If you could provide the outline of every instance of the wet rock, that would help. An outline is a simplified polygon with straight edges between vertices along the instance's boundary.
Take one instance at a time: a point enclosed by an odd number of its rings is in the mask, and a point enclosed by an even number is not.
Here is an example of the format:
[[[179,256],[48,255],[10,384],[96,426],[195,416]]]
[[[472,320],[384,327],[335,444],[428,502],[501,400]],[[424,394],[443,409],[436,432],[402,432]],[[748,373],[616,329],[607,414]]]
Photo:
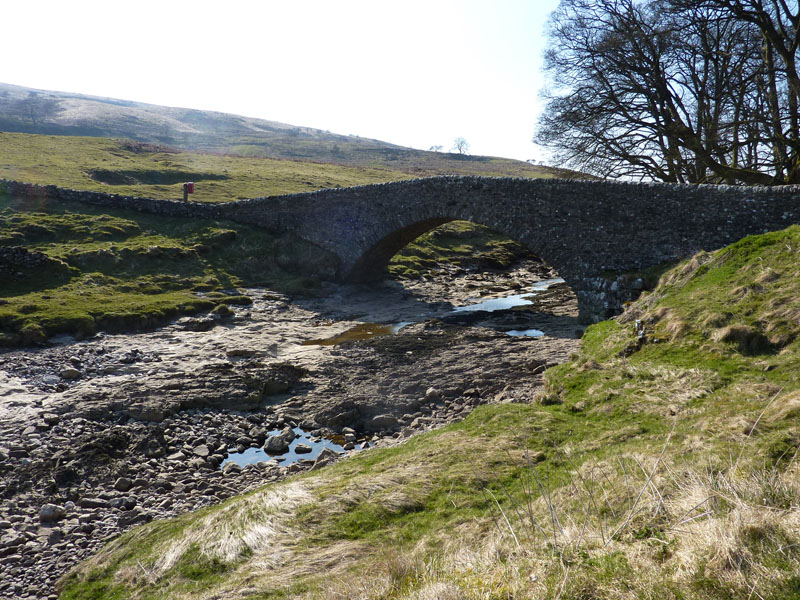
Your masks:
[[[312,452],[312,450],[311,446],[302,443],[298,443],[295,447],[294,449],[295,453],[300,454],[307,454]]]
[[[288,451],[290,443],[282,434],[270,436],[269,435],[263,449],[269,453],[283,453]]]

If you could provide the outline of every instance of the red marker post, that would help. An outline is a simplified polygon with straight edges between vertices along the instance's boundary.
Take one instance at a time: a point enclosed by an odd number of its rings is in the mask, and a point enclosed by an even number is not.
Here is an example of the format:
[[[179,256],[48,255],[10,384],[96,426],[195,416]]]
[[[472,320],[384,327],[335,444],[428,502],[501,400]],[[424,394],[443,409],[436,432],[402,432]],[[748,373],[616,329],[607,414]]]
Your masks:
[[[185,182],[187,183],[183,183],[183,197],[184,201],[188,201],[188,194],[193,194],[194,192],[194,182]]]

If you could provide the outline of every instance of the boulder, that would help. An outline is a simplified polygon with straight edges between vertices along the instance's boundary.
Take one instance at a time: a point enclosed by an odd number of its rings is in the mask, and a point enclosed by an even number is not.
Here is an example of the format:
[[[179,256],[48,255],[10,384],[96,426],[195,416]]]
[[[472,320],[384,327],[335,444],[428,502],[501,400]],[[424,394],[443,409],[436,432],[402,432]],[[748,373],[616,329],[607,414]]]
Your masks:
[[[401,424],[398,418],[389,414],[382,414],[374,417],[369,421],[368,426],[369,430],[371,431],[394,430],[399,429]]]
[[[49,523],[56,522],[66,517],[66,513],[63,507],[51,503],[47,503],[42,506],[39,513],[39,520],[43,523]]]
[[[290,443],[281,434],[277,435],[269,436],[266,441],[263,449],[269,453],[283,453],[288,450]]]

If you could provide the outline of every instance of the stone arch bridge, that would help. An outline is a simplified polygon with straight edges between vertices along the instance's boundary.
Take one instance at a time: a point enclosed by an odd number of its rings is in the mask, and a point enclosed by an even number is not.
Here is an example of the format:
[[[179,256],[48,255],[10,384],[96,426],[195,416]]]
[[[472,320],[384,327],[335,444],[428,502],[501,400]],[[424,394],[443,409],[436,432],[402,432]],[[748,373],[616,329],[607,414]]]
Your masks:
[[[351,281],[368,281],[379,278],[391,257],[410,241],[433,228],[455,219],[480,223],[519,242],[558,271],[577,294],[582,321],[603,319],[619,311],[622,303],[636,296],[643,286],[636,271],[689,256],[699,250],[714,250],[750,234],[780,229],[800,221],[800,187],[759,187],[653,184],[590,181],[446,176],[239,201],[219,207],[220,216],[281,231],[290,231],[339,257],[338,278]]]

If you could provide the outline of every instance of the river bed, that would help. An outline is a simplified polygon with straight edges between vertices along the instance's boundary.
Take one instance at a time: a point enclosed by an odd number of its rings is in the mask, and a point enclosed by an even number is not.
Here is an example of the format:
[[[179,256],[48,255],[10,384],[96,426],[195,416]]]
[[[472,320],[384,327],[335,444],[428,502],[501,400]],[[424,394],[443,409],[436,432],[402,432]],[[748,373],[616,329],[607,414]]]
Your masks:
[[[569,290],[559,283],[525,300],[532,302],[509,310],[453,311],[478,296],[529,295],[532,283],[552,276],[524,264],[508,273],[478,273],[403,283],[391,282],[370,286],[327,286],[323,298],[291,299],[267,290],[245,290],[254,301],[250,307],[235,307],[232,318],[185,317],[157,331],[119,335],[99,335],[81,342],[62,335],[45,348],[0,353],[0,598],[51,597],[58,576],[119,533],[139,523],[192,510],[349,454],[345,449],[398,444],[413,435],[464,418],[477,404],[534,401],[545,367],[562,362],[579,344],[576,300]],[[233,456],[256,455],[272,436],[287,429],[302,433],[296,444],[337,444],[314,458],[295,454],[297,460],[265,455],[227,467]],[[331,338],[358,327],[372,332],[364,337],[327,345],[307,343]],[[391,329],[375,336],[374,323]],[[536,329],[544,334],[516,336]]]

